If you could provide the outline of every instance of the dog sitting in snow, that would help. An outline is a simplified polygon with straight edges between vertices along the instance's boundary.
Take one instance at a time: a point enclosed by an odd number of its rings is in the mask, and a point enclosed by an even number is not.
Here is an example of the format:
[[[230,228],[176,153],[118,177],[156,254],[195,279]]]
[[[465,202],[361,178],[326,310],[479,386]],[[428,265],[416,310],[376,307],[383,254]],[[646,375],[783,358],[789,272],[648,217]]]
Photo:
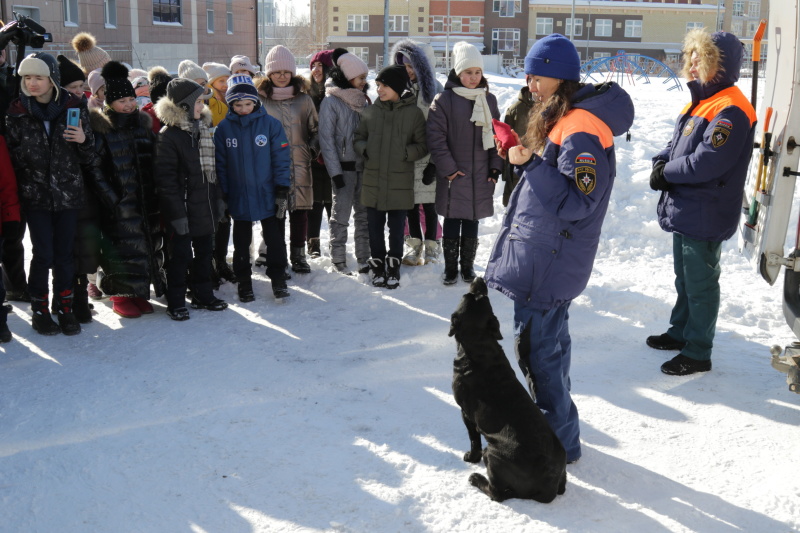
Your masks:
[[[498,341],[502,338],[498,320],[494,314],[489,300],[487,286],[482,278],[476,278],[452,315],[449,336],[455,336],[458,349],[454,362],[453,391],[469,435],[470,449],[464,456],[465,462],[478,463],[482,457],[487,469],[488,478],[473,472],[468,481],[496,501],[517,498],[531,499],[547,504],[566,491],[566,453],[560,441],[550,427],[544,416],[517,378]],[[481,449],[481,434],[485,439],[488,447]]]

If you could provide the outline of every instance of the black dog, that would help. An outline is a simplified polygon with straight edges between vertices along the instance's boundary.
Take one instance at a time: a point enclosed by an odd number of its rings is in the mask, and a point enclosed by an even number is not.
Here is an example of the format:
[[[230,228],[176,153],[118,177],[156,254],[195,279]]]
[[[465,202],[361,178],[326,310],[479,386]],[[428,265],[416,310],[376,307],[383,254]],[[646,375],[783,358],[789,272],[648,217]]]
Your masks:
[[[564,448],[541,412],[519,381],[497,340],[501,339],[499,323],[489,302],[487,286],[482,278],[476,278],[452,315],[449,336],[455,336],[458,350],[454,363],[453,391],[469,435],[470,449],[463,457],[466,462],[477,463],[483,457],[489,479],[475,472],[468,480],[495,501],[516,498],[532,499],[547,504],[566,491],[566,454]],[[481,450],[481,434],[486,439],[487,447]]]

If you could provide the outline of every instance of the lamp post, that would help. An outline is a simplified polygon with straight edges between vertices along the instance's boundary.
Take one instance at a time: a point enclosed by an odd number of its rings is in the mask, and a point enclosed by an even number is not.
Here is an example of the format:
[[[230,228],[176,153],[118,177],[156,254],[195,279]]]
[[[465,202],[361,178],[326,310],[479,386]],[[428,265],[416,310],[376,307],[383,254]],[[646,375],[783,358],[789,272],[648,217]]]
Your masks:
[[[445,60],[445,69],[449,74],[450,66],[449,68],[450,60],[449,44],[450,28],[451,27],[450,20],[450,0],[447,0],[447,17],[445,21],[446,27],[446,35]]]

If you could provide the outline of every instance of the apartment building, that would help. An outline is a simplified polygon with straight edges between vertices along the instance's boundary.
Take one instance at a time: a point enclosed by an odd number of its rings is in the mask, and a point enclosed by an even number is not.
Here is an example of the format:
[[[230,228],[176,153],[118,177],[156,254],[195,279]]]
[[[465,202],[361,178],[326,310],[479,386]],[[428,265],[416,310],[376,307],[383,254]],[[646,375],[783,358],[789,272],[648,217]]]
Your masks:
[[[45,46],[44,50],[54,54],[61,53],[77,59],[69,43],[75,34],[86,31],[94,35],[99,45],[115,59],[126,62],[134,67],[147,69],[156,65],[162,65],[174,73],[181,60],[188,59],[198,62],[215,61],[227,64],[233,55],[244,54],[256,61],[257,31],[256,0],[5,0],[0,4],[2,20],[10,21],[13,11],[29,16],[53,34],[53,43]]]

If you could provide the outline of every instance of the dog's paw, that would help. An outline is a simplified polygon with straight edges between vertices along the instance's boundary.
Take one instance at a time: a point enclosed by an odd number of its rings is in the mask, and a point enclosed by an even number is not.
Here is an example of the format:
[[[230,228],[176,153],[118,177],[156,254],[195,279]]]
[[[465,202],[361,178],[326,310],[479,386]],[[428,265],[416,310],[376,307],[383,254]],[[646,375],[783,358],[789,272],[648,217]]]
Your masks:
[[[471,485],[482,490],[483,491],[487,487],[489,483],[486,477],[478,473],[474,473],[469,476],[468,480]]]
[[[469,451],[464,454],[463,459],[465,462],[474,463],[479,463],[482,455],[481,451]]]

